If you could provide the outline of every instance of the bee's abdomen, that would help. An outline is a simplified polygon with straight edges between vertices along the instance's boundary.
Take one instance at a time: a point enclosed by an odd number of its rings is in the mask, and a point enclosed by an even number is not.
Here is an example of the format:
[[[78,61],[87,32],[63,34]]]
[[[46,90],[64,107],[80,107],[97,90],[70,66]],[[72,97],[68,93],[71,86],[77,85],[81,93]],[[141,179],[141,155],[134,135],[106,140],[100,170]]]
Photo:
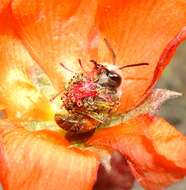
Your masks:
[[[55,114],[55,120],[59,127],[60,127],[68,132],[73,133],[85,133],[90,131],[91,130],[96,128],[99,124],[99,122],[89,117],[81,115],[82,114],[72,114],[68,115],[68,117],[63,116],[60,114]]]

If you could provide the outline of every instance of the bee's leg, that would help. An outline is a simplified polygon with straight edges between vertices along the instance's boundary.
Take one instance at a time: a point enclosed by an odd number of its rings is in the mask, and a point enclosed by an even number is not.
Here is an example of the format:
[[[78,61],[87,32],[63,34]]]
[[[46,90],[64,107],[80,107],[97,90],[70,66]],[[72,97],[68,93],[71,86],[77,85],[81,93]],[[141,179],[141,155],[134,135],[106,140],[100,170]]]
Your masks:
[[[70,114],[66,117],[60,114],[55,114],[55,120],[56,122],[60,127],[68,132],[73,133],[81,133],[86,132],[86,128],[83,124],[83,116],[79,114]]]
[[[99,122],[89,117],[85,116],[81,117],[80,118],[80,119],[78,123],[78,124],[72,126],[69,132],[76,133],[85,133],[89,132],[93,130],[97,127]]]
[[[60,114],[55,114],[55,121],[58,125],[58,126],[67,131],[71,130],[70,129],[74,124],[75,123],[70,120],[69,121],[69,117],[66,117]]]
[[[94,120],[90,118],[88,118],[80,114],[71,114],[66,118],[60,114],[55,114],[55,120],[56,122],[60,127],[68,132],[73,133],[84,133],[88,132],[93,129],[96,128],[97,124],[98,123]]]

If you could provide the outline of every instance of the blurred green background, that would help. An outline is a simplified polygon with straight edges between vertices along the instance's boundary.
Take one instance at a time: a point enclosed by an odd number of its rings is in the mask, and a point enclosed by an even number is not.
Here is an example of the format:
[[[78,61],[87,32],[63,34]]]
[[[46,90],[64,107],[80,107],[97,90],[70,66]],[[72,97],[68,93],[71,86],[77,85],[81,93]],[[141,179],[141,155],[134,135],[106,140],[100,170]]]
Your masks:
[[[167,68],[164,73],[160,81],[158,86],[164,88],[168,88],[168,89],[177,91],[183,93],[183,96],[174,100],[171,100],[166,103],[163,106],[160,113],[163,116],[171,123],[181,131],[185,134],[186,134],[186,42],[184,42],[178,49],[171,63]]]

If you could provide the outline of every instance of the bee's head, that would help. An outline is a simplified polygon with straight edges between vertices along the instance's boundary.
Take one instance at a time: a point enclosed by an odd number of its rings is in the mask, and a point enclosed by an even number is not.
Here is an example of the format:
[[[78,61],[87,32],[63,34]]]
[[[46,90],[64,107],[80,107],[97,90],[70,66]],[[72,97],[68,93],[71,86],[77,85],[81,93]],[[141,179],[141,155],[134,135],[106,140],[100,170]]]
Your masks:
[[[99,78],[98,83],[103,86],[105,87],[109,87],[115,89],[116,89],[121,85],[122,81],[122,77],[116,72],[112,70],[108,70],[106,67],[105,70],[99,74]]]
[[[125,65],[121,67],[118,68],[116,65],[106,63],[98,64],[95,61],[95,69],[97,72],[97,76],[98,80],[97,81],[99,85],[106,87],[111,88],[118,91],[122,86],[124,82],[124,77],[122,73],[122,70],[126,68],[133,67],[143,66],[147,66],[150,64],[148,63],[141,63]]]
[[[98,82],[98,84],[102,86],[111,88],[116,89],[121,85],[122,81],[121,73],[118,68],[114,65],[108,65],[96,64],[95,68],[97,72]]]

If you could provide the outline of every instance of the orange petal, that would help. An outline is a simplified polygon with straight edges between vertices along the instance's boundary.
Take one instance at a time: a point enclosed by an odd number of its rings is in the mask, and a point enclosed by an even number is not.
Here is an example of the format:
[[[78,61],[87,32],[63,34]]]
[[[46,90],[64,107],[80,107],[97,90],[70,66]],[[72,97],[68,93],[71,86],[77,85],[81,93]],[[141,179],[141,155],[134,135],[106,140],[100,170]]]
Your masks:
[[[166,45],[179,33],[182,27],[186,25],[186,3],[179,0],[174,0],[163,2],[159,0],[155,2],[142,0],[138,3],[134,0],[125,2],[121,0],[116,1],[112,0],[104,1],[105,0],[98,1],[92,0],[87,4],[87,0],[70,1],[64,0],[59,2],[59,0],[53,0],[49,2],[45,0],[40,1],[39,3],[35,0],[29,1],[29,3],[25,0],[14,0],[12,6],[14,15],[16,19],[17,23],[15,27],[18,33],[21,37],[34,58],[46,72],[57,87],[62,88],[65,81],[72,77],[73,74],[66,69],[62,68],[59,63],[63,62],[70,70],[77,71],[81,70],[76,60],[79,58],[86,60],[91,56],[89,48],[96,49],[96,41],[99,41],[97,29],[95,27],[94,21],[97,13],[97,20],[98,26],[103,38],[106,38],[116,53],[117,57],[117,64],[120,66],[142,62],[150,62],[149,66],[124,69],[123,73],[125,80],[125,84],[123,90],[124,94],[121,101],[122,103],[119,109],[119,113],[129,110],[141,103],[150,92],[152,87],[159,77],[164,67],[169,61],[177,46],[186,36],[185,32],[181,33],[165,49]],[[103,42],[102,44],[99,48],[99,60],[103,61],[111,55]]]
[[[2,183],[4,190],[12,189],[17,190],[44,190],[58,189],[69,190],[91,190],[96,178],[98,163],[96,156],[94,154],[87,151],[82,151],[78,149],[68,147],[68,144],[63,137],[60,137],[55,134],[38,132],[29,132],[20,127],[15,128],[11,127],[4,127],[3,128],[1,124],[0,133],[0,180]]]
[[[120,125],[110,128],[97,130],[94,136],[90,138],[87,144],[92,145],[111,147],[114,149],[118,150],[126,157],[131,168],[133,173],[138,181],[145,189],[152,190],[160,190],[186,176],[186,136],[184,136],[163,119],[152,116],[146,115],[142,115],[134,119],[128,121]]]
[[[53,115],[50,105],[50,103],[44,95],[39,92],[28,77],[27,71],[30,65],[34,63],[34,62],[22,44],[20,40],[16,38],[16,35],[12,31],[9,26],[11,23],[11,18],[8,12],[8,7],[5,11],[0,14],[0,53],[0,85],[1,83],[0,92],[0,101],[1,107],[5,107],[8,118],[14,120],[46,120],[50,119]],[[6,24],[9,23],[9,25]]]
[[[1,0],[0,3],[0,11],[1,11],[9,4],[10,0]]]
[[[86,57],[87,52],[86,51],[88,45],[88,40],[92,34],[94,29],[94,23],[96,8],[96,1],[91,0],[87,4],[87,0],[76,0],[78,1],[70,0],[51,0],[50,2],[47,0],[42,0],[38,2],[37,0],[32,0],[28,2],[27,0],[14,0],[12,5],[13,13],[16,19],[17,23],[15,27],[22,40],[23,40],[26,46],[30,51],[35,59],[48,75],[55,86],[59,88],[63,88],[64,84],[64,79],[67,80],[72,77],[73,74],[66,69],[61,66],[60,63],[61,62],[69,69],[73,71],[78,71],[81,69],[77,59]]]
[[[173,0],[165,1],[159,0],[155,1],[151,0],[147,1],[145,0],[141,0],[137,2],[134,0],[127,1],[119,0],[107,0],[109,1],[100,0],[98,4],[98,11],[97,20],[102,36],[108,40],[116,55],[116,63],[120,66],[144,62],[150,63],[149,66],[134,67],[123,69],[123,75],[125,79],[123,90],[122,104],[119,109],[119,112],[123,112],[131,109],[140,103],[149,93],[152,87],[159,77],[162,70],[169,62],[176,48],[186,37],[186,27],[183,32],[179,33],[184,26],[186,26],[186,2],[178,0]],[[101,46],[99,51],[101,59],[108,59],[110,53],[106,47]],[[170,45],[166,45],[170,42]]]

